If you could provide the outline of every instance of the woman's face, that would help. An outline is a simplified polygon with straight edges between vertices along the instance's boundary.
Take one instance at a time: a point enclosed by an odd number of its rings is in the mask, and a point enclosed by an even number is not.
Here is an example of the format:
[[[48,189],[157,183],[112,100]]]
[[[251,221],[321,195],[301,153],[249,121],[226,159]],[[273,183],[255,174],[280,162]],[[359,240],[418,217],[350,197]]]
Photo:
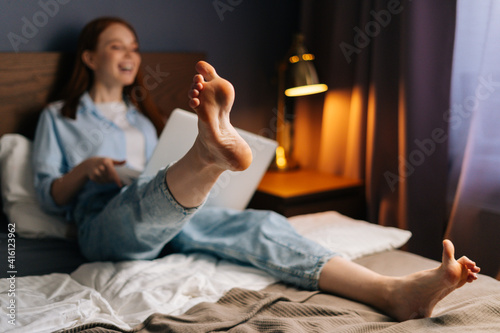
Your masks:
[[[123,25],[115,22],[105,29],[99,36],[97,46],[95,51],[85,51],[83,55],[83,60],[89,68],[94,71],[94,84],[97,82],[111,88],[117,87],[122,88],[133,83],[137,74],[141,60],[140,54],[138,52],[138,43],[133,32]]]

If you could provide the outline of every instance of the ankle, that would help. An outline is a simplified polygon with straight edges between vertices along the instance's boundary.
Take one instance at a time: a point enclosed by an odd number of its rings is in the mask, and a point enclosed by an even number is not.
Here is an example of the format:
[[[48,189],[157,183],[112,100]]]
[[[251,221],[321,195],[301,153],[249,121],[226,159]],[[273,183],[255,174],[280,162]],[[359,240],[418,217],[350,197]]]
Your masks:
[[[401,278],[397,277],[391,277],[382,275],[378,277],[378,293],[377,297],[373,301],[372,305],[386,313],[390,313],[394,309],[395,299],[398,295],[398,291],[402,283]]]
[[[225,168],[218,163],[218,157],[211,151],[210,147],[206,145],[200,137],[197,137],[191,149],[188,153],[191,157],[191,161],[200,174],[204,174],[210,178],[217,178],[228,168]]]

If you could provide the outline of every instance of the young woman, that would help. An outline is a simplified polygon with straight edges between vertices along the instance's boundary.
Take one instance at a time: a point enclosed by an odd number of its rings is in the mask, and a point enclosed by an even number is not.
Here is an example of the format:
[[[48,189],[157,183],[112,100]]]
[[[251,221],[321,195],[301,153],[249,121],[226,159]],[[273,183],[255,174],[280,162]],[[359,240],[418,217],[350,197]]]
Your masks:
[[[453,290],[475,279],[479,268],[465,256],[455,261],[453,244],[444,240],[443,261],[439,267],[403,277],[382,276],[347,260],[296,233],[284,217],[271,212],[249,210],[241,212],[202,207],[207,195],[220,174],[226,170],[243,170],[251,164],[251,151],[229,122],[229,115],[234,99],[234,90],[230,83],[218,76],[214,68],[205,62],[199,62],[189,95],[190,105],[198,115],[199,134],[192,147],[183,158],[149,178],[141,177],[128,186],[122,186],[116,169],[125,164],[138,169],[143,168],[156,143],[156,135],[162,124],[154,108],[147,98],[136,99],[133,92],[140,84],[138,41],[133,28],[125,21],[115,18],[100,18],[89,23],[83,30],[79,39],[75,69],[62,101],[51,104],[42,112],[36,133],[34,151],[35,186],[42,206],[49,212],[63,213],[77,224],[79,245],[83,254],[90,260],[127,260],[156,258],[167,244],[177,252],[202,251],[245,264],[251,264],[264,270],[284,281],[306,289],[317,289],[351,298],[375,306],[398,320],[429,316],[435,304]]]

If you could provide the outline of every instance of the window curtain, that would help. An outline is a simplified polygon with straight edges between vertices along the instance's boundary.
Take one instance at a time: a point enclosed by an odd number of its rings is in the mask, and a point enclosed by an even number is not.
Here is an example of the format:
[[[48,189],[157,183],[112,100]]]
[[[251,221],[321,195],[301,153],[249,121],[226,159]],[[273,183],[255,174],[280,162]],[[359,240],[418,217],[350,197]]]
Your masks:
[[[295,102],[295,156],[302,166],[341,176],[364,179],[366,184],[367,218],[371,222],[410,230],[413,235],[406,249],[430,258],[439,259],[448,216],[446,201],[448,166],[448,119],[444,116],[448,112],[455,23],[455,1],[447,0],[440,1],[430,0],[407,1],[385,0],[303,0],[301,29],[305,36],[306,47],[316,56],[315,62],[320,79],[329,85],[329,91],[325,94],[297,98]]]
[[[500,94],[500,20],[500,2],[494,0],[475,2],[464,0],[458,0],[457,7],[456,40],[452,76],[451,107],[448,115],[450,126],[450,160],[449,203],[452,210],[446,236],[453,240],[459,250],[476,261],[484,273],[500,278]]]

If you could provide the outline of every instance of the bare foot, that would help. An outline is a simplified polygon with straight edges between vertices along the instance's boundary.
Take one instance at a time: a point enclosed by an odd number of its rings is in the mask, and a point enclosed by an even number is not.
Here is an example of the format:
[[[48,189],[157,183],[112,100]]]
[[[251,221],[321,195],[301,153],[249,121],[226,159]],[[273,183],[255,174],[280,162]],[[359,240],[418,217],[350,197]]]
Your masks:
[[[214,165],[218,167],[222,170],[240,171],[248,168],[252,160],[252,153],[250,148],[244,139],[239,135],[230,122],[229,115],[235,98],[234,89],[230,82],[218,76],[214,68],[209,64],[203,61],[199,61],[196,66],[196,69],[199,74],[195,75],[192,86],[189,92],[190,106],[195,110],[198,115],[198,125],[199,133],[195,145],[199,145],[199,153],[201,158],[209,165]]]
[[[230,123],[229,115],[234,101],[234,89],[230,82],[219,77],[213,67],[205,62],[201,61],[196,64],[196,69],[199,74],[195,75],[191,88],[188,94],[190,106],[198,113],[198,135],[191,149],[180,159],[168,168],[165,178],[168,188],[178,203],[185,207],[199,207],[205,200],[219,177],[225,170],[240,171],[246,169],[251,164],[252,158],[251,149]]]
[[[435,305],[443,298],[456,289],[461,287],[467,282],[472,282],[477,279],[477,274],[480,270],[475,263],[466,257],[455,260],[454,255],[454,247],[451,241],[443,240],[443,247],[442,264],[435,269],[418,272],[401,278],[396,278],[396,283],[391,287],[392,293],[388,294],[388,300],[389,304],[385,311],[394,318],[400,321],[417,318],[429,317]]]

